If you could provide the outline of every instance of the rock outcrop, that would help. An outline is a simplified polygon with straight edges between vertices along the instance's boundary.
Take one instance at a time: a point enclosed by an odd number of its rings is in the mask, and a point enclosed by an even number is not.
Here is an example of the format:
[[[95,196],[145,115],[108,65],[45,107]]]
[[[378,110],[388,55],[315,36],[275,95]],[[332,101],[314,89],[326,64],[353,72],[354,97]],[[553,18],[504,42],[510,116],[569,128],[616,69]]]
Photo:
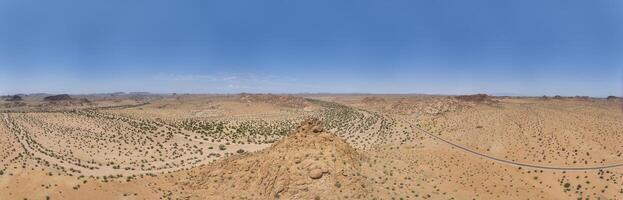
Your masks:
[[[44,97],[44,99],[42,100],[51,102],[56,101],[69,101],[74,99],[70,96],[66,94],[59,94],[61,95],[56,95]]]
[[[70,95],[65,94],[62,94],[58,95],[48,96],[42,99],[50,105],[61,106],[80,106],[91,105],[92,103],[88,99],[84,98],[79,98],[79,99],[71,97]]]
[[[17,95],[11,95],[13,96],[8,96],[3,99],[6,101],[10,101],[12,102],[17,101],[21,101],[23,100],[21,96]]]
[[[337,197],[369,198],[366,180],[360,173],[360,168],[365,158],[343,140],[331,133],[326,132],[318,120],[307,120],[295,131],[269,148],[259,152],[235,156],[222,160],[191,173],[191,179],[183,180],[179,183],[202,195],[190,196],[191,199],[286,199],[333,199]]]

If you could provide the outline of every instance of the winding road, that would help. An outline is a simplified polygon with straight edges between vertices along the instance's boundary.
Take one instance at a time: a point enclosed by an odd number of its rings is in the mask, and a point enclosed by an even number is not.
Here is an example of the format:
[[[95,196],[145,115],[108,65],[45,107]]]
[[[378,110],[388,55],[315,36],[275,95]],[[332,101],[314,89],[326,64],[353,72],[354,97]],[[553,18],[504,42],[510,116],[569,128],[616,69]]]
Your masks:
[[[568,167],[546,166],[538,165],[522,163],[517,162],[509,160],[502,159],[491,156],[475,151],[465,147],[442,138],[419,127],[416,125],[412,127],[434,138],[452,146],[474,155],[476,155],[484,158],[502,163],[519,167],[524,167],[537,169],[548,170],[574,171],[600,170],[614,168],[622,167],[623,163],[599,166],[579,167]]]

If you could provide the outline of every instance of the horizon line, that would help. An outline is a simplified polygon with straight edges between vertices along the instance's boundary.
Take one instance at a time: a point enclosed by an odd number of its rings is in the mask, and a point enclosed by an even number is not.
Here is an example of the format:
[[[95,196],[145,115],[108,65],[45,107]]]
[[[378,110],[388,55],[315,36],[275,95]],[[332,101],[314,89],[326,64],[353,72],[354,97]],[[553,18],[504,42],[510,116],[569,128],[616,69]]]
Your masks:
[[[415,92],[395,93],[359,92],[242,92],[222,93],[214,92],[216,93],[204,92],[152,92],[140,91],[124,92],[121,91],[117,92],[103,92],[81,93],[74,93],[70,92],[64,93],[63,92],[59,93],[54,92],[50,93],[46,92],[40,92],[24,93],[20,92],[16,93],[0,93],[1,96],[23,95],[28,96],[51,95],[55,95],[66,94],[76,96],[103,95],[119,94],[124,95],[140,94],[149,95],[228,95],[251,94],[263,94],[286,95],[353,95],[357,96],[366,95],[380,96],[385,95],[398,96],[402,95],[409,96],[454,96],[469,95],[484,94],[495,97],[554,97],[558,96],[563,97],[583,97],[596,98],[621,97],[616,95],[595,96],[587,95],[530,95],[524,94],[502,93],[490,93],[482,92],[454,94],[446,93],[419,93]]]

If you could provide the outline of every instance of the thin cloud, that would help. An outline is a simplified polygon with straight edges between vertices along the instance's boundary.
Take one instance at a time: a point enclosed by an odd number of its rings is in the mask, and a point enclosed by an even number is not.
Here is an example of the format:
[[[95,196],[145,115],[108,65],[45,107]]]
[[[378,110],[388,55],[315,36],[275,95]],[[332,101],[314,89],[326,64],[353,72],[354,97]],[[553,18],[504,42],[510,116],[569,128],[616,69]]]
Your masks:
[[[211,82],[230,81],[235,80],[239,77],[234,76],[212,75],[207,75],[187,74],[158,74],[153,77],[154,80],[163,81],[207,81]]]
[[[270,82],[295,82],[299,79],[293,77],[285,76],[270,75],[252,74],[244,74],[240,73],[234,74],[225,73],[209,74],[167,74],[161,73],[153,76],[151,79],[161,81],[196,81],[219,82],[249,82],[253,83]]]

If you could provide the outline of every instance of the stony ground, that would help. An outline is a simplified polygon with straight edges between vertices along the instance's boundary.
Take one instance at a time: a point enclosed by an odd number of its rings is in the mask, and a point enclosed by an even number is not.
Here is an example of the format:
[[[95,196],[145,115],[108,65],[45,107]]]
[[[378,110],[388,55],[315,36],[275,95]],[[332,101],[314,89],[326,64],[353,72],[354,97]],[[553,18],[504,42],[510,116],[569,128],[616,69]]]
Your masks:
[[[0,103],[0,150],[0,199],[309,199],[623,199],[623,167],[616,166],[623,163],[623,109],[621,100],[574,98],[502,98],[479,95],[458,97],[436,96],[290,96],[242,94],[217,96],[191,95],[109,98],[79,97],[74,99],[90,98],[89,104],[59,103],[51,106],[34,97],[26,97],[18,103],[12,101]]]

